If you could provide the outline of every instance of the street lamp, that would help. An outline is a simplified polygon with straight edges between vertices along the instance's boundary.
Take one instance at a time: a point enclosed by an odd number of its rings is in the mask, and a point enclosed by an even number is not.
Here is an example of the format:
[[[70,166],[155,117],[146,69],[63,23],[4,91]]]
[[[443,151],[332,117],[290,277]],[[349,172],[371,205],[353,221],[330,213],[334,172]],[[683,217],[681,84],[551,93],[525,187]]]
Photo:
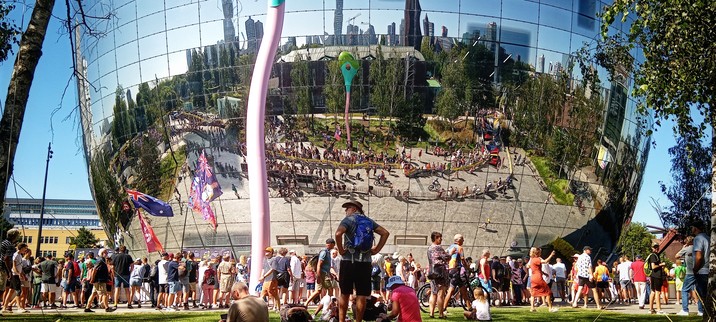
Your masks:
[[[44,180],[41,208],[39,223],[38,234],[38,240],[36,249],[35,256],[41,256],[40,251],[42,240],[42,230],[44,214],[45,201],[46,193],[47,179],[49,166],[49,162],[52,157],[53,152],[51,148],[51,141],[48,145],[48,149],[46,163],[46,168]]]

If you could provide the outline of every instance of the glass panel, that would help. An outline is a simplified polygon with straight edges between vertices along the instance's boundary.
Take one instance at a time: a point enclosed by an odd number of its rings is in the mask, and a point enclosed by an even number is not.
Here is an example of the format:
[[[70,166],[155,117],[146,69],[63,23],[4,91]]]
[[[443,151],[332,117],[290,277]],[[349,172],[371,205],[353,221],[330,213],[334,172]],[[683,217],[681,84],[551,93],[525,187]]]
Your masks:
[[[298,36],[300,39],[307,35],[323,35],[323,14],[319,11],[311,11],[307,12],[303,12],[285,13],[284,28],[282,32],[282,36],[290,37],[291,36]],[[367,28],[367,23],[364,25],[360,24],[360,28],[365,29]],[[308,21],[315,22],[313,23],[305,23]],[[367,17],[364,18],[367,21]]]
[[[443,12],[458,13],[460,9],[460,0],[424,0],[419,2],[423,13],[428,12]]]
[[[501,6],[502,8],[501,0],[487,0],[483,1],[465,0],[461,0],[460,5],[460,12],[462,13],[482,15],[494,17],[501,17]]]
[[[136,21],[132,21],[125,24],[116,29],[114,34],[115,36],[115,42],[118,46],[126,43],[137,39],[137,30]]]
[[[137,3],[137,16],[140,18],[145,16],[154,14],[162,12],[164,9],[164,1],[142,1],[139,3]]]
[[[220,21],[208,22],[203,22],[200,27],[201,31],[201,44],[204,46],[208,45],[215,44],[219,41],[224,39],[224,34],[223,21],[219,20]]]
[[[344,0],[343,3],[343,8],[344,10],[349,9],[369,9],[370,0]],[[363,19],[367,20],[367,16]]]
[[[573,7],[572,0],[541,0],[540,2],[543,4],[547,4],[556,7],[569,10],[571,11]]]
[[[180,51],[189,48],[194,48],[200,46],[199,37],[199,25],[195,25],[167,31],[167,36],[169,48],[168,51],[173,52]]]
[[[167,60],[166,56],[162,55],[157,57],[144,60],[140,62],[141,66],[142,76],[141,82],[153,81],[157,78],[163,78],[169,75],[168,71]]]
[[[141,38],[150,35],[156,34],[162,31],[164,31],[165,27],[164,22],[165,22],[164,13],[158,13],[139,19],[138,22],[139,37]]]
[[[509,20],[502,20],[502,24],[500,31],[501,36],[499,40],[502,43],[514,44],[531,47],[536,47],[537,43],[537,36],[534,31],[534,25],[526,23]]]
[[[466,42],[466,43],[473,39],[480,39],[481,41],[490,42],[498,40],[499,36],[499,26],[496,21],[500,21],[493,17],[487,17],[467,15],[462,15],[460,20],[461,24],[460,29],[461,35],[457,35],[461,41]],[[449,30],[448,36],[454,36],[457,31]]]
[[[167,8],[167,9],[175,7],[183,6],[188,5],[196,5],[198,1],[194,0],[165,0],[165,4]]]
[[[324,2],[327,1],[319,0],[314,0],[312,1],[286,1],[286,13],[298,11],[322,11],[324,7]],[[343,2],[356,2],[353,0],[346,0]],[[266,4],[264,2],[264,8],[266,8]],[[327,2],[336,2],[330,0]],[[306,21],[312,21],[311,19]]]
[[[553,7],[545,5],[540,5],[540,17],[539,21],[541,25],[545,25],[569,31],[571,30],[571,24],[572,20],[571,18],[572,12],[568,10],[560,9]]]
[[[169,61],[170,75],[172,76],[185,74],[188,69],[189,60],[191,56],[187,55],[187,51],[178,51],[180,52],[169,53]]]
[[[544,48],[561,52],[566,53],[570,53],[570,33],[565,31],[543,26],[539,26],[539,40],[538,45],[540,48]]]
[[[135,63],[119,69],[117,72],[118,78],[119,76],[120,83],[125,88],[135,84],[139,83],[139,77],[140,73],[139,68],[139,63]]]
[[[136,8],[134,3],[122,6],[115,9],[116,13],[114,20],[116,20],[117,25],[123,25],[134,21],[137,19],[136,12]]]
[[[173,29],[179,27],[197,24],[199,21],[197,6],[193,5],[187,6],[182,6],[172,9],[166,10],[167,22],[167,30]]]
[[[140,54],[142,59],[146,58],[150,58],[162,54],[166,54],[166,41],[165,36],[162,32],[161,34],[159,34],[140,39],[139,43],[141,54]]]
[[[596,19],[596,15],[597,9],[595,0],[575,0],[574,5],[574,11],[572,29],[574,31],[590,37],[595,35],[599,28],[599,23]]]
[[[262,1],[240,1],[238,6],[234,4],[234,10],[239,13],[241,20],[245,20],[249,16],[265,16],[267,9],[267,3]],[[202,8],[206,6],[210,6],[213,5],[211,1],[206,3],[201,3]],[[203,16],[203,11],[202,14],[202,21],[206,21]],[[299,3],[305,2],[304,0]],[[326,5],[331,2],[330,0]]]
[[[432,27],[432,36],[441,36],[442,32],[442,28],[445,27],[448,32],[448,36],[458,36],[458,32],[463,32],[461,28],[459,28],[458,21],[456,18],[457,14],[451,13],[438,13],[432,12],[430,13],[426,13],[423,15],[423,19],[421,19],[421,28],[423,36],[427,34],[425,27],[426,25],[425,18],[428,17],[428,31]]]
[[[224,9],[220,1],[210,1],[208,2],[203,2],[199,4],[199,13],[201,22],[205,22],[223,20],[225,17],[223,13]],[[231,6],[226,9],[233,9],[228,12],[229,17],[233,17],[235,15],[236,9]],[[261,2],[263,9],[260,13],[265,13],[266,9],[265,10],[266,2]],[[254,14],[253,12],[249,14]]]
[[[501,57],[502,63],[511,63],[508,61],[512,60],[514,62],[521,62],[529,64],[534,67],[535,65],[535,49],[533,48],[523,46],[502,44],[501,47],[505,52],[508,56]],[[507,62],[504,61],[507,60]]]
[[[522,0],[503,0],[502,13],[502,17],[505,19],[511,19],[523,21],[536,23],[538,20],[539,5],[533,2]]]
[[[137,62],[139,60],[138,53],[137,43],[138,42],[134,41],[130,43],[116,48],[117,66],[120,67],[129,64]]]
[[[405,5],[404,1],[395,1],[375,0],[371,0],[370,4],[371,8],[374,12],[371,14],[379,15],[381,14],[374,11],[379,10],[387,10],[394,11],[399,10],[401,11],[400,15],[402,16]],[[327,0],[326,2],[327,7],[329,2],[333,2],[335,1]]]
[[[568,61],[569,56],[562,53],[547,50],[539,49],[537,51],[537,63],[535,66],[536,71],[542,73],[555,74],[559,71],[564,69]]]

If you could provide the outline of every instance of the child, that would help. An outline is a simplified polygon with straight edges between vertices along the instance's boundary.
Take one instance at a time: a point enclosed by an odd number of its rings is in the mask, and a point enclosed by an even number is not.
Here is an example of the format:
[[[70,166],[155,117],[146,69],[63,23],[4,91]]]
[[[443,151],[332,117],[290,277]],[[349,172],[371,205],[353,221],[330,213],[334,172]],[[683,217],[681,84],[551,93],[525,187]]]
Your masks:
[[[465,311],[464,314],[465,319],[470,320],[487,321],[491,321],[491,317],[489,305],[487,301],[486,296],[481,287],[474,290],[474,297],[475,299],[472,303],[472,311]]]

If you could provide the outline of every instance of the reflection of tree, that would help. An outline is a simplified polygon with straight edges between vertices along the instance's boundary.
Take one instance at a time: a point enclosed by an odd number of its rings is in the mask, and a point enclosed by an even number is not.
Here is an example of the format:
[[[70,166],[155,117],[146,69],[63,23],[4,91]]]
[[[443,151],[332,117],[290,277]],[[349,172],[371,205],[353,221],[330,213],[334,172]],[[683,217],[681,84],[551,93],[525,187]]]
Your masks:
[[[290,73],[291,79],[291,88],[293,104],[297,107],[296,113],[302,116],[303,125],[307,125],[306,114],[311,113],[312,111],[310,79],[308,62],[304,60],[299,56],[298,61],[292,64]]]
[[[107,158],[99,150],[98,153],[94,154],[90,163],[91,182],[97,207],[98,214],[101,220],[104,229],[108,236],[115,236],[119,220],[119,215],[121,212],[121,202],[124,198],[124,194],[121,190],[120,184],[112,173],[112,171],[122,171],[119,169],[111,169]],[[109,243],[114,243],[111,237]]]
[[[382,118],[389,116],[394,116],[398,106],[402,105],[404,100],[404,86],[402,85],[403,75],[403,70],[401,60],[396,58],[386,59],[383,54],[382,46],[378,46],[376,50],[377,55],[376,59],[371,62],[369,70],[369,77],[371,86],[370,101],[372,106],[376,107],[378,115]]]
[[[136,141],[139,146],[138,157],[138,163],[136,167],[135,166],[136,172],[134,187],[138,190],[150,195],[155,196],[160,195],[161,189],[160,185],[161,181],[160,165],[161,159],[157,147],[158,141],[151,135],[145,135],[139,140]]]
[[[121,146],[130,139],[133,132],[132,130],[134,122],[128,110],[125,101],[125,94],[121,85],[117,87],[115,94],[115,103],[113,109],[114,118],[112,122],[112,128],[111,133],[117,147]]]

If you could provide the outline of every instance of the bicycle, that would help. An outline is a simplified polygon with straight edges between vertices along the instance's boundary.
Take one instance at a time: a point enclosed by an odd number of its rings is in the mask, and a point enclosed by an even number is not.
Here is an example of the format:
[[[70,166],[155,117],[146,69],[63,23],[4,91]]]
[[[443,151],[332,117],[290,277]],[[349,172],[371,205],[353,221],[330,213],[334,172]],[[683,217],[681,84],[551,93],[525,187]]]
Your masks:
[[[425,313],[429,313],[429,302],[431,291],[430,283],[427,283],[418,288],[417,295],[421,311]],[[469,303],[475,300],[473,291],[475,287],[480,287],[486,295],[488,303],[491,303],[490,298],[490,293],[482,286],[477,278],[474,278],[466,285],[467,289],[467,295]],[[448,303],[448,307],[460,307],[467,311],[467,304],[461,297],[459,290],[456,290],[449,300]]]
[[[428,190],[432,192],[435,192],[440,190],[441,188],[441,184],[437,182],[433,182],[428,186]]]

